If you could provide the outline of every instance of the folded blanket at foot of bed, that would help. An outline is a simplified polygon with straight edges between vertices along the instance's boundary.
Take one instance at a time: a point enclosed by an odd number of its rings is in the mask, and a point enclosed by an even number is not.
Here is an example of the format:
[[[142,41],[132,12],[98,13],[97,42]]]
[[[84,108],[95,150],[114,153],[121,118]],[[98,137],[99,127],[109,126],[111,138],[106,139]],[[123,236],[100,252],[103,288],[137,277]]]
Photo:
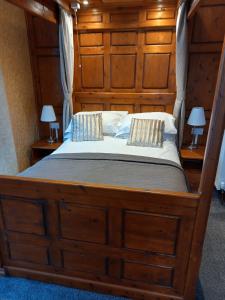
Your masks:
[[[153,158],[130,155],[93,153],[74,153],[72,154],[56,154],[50,155],[38,162],[38,163],[22,172],[17,176],[46,179],[82,182],[103,184],[107,184],[115,186],[120,186],[146,189],[151,190],[156,189],[180,192],[188,192],[185,176],[182,167],[174,162],[168,160]]]

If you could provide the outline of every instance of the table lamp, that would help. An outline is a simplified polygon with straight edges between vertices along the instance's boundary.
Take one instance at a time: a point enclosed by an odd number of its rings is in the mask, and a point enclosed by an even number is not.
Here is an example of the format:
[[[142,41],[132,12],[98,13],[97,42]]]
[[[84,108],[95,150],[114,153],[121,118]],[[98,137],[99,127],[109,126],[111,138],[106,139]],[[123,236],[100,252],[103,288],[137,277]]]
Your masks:
[[[52,122],[56,121],[56,117],[53,106],[51,105],[44,105],[42,109],[41,117],[41,121],[44,122],[49,122],[50,136],[48,140],[48,143],[51,144],[54,142],[52,135],[51,125],[51,121]]]
[[[189,116],[187,124],[193,127],[192,129],[192,133],[193,137],[191,145],[190,144],[189,149],[197,149],[198,147],[198,139],[199,135],[203,135],[204,128],[201,126],[205,126],[206,124],[205,114],[204,109],[203,107],[194,107],[191,112],[190,116]]]

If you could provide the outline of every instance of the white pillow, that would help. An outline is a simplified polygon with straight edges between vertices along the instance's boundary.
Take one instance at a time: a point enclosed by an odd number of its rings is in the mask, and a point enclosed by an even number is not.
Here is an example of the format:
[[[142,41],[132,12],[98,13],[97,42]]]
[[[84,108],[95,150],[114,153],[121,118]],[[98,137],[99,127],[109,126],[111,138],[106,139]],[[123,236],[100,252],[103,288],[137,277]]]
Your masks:
[[[177,134],[177,130],[175,126],[175,118],[171,114],[163,112],[150,112],[148,113],[143,113],[129,114],[125,116],[119,129],[116,135],[116,137],[121,138],[128,138],[130,131],[131,122],[132,118],[142,119],[146,119],[161,120],[165,122],[165,134]]]
[[[93,111],[91,112],[81,112],[77,113],[77,115],[84,114],[91,114],[102,113],[103,129],[103,134],[105,135],[114,136],[118,131],[121,125],[121,122],[126,115],[128,115],[128,111]],[[64,140],[71,139],[72,137],[72,120],[65,132],[64,136]]]

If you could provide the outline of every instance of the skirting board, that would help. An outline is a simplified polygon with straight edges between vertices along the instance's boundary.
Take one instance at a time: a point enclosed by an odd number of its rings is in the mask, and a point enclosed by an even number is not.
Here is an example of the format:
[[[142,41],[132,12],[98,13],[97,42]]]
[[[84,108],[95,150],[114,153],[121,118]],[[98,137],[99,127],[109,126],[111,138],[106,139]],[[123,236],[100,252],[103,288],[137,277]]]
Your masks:
[[[83,279],[57,274],[38,271],[8,266],[5,266],[5,271],[7,275],[26,278],[31,279],[42,281],[49,283],[53,283],[86,290],[108,294],[118,295],[119,296],[124,296],[133,299],[141,299],[150,300],[159,299],[157,300],[164,299],[169,299],[161,294],[152,292],[147,292],[139,289],[133,288],[122,287],[117,285],[111,284],[106,284],[102,282],[90,280]],[[170,296],[170,300],[182,300],[184,297],[174,296]]]

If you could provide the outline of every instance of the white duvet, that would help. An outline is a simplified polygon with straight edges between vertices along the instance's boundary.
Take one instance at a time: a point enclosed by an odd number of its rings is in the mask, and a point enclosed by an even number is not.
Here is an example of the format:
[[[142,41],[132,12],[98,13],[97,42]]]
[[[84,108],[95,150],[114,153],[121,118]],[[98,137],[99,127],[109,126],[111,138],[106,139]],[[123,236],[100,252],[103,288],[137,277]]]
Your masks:
[[[151,157],[155,158],[159,158],[172,161],[180,165],[180,161],[176,145],[174,141],[169,140],[165,140],[162,148],[145,147],[129,146],[127,144],[127,139],[121,139],[108,136],[104,136],[104,141],[97,141],[77,142],[73,142],[70,140],[65,141],[57,150],[52,153],[53,154],[76,153],[107,153],[118,154],[133,155]]]

